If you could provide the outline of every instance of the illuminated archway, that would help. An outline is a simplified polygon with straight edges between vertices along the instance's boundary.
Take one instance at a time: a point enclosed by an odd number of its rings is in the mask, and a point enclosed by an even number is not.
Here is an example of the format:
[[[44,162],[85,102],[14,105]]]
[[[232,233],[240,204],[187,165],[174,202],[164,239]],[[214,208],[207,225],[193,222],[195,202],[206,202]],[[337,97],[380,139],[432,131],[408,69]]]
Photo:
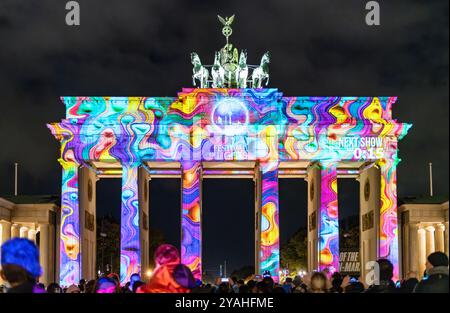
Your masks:
[[[392,261],[398,277],[398,241],[396,195],[397,142],[405,136],[410,126],[392,119],[391,109],[396,97],[285,97],[276,89],[202,89],[186,88],[175,97],[62,97],[66,110],[66,119],[48,125],[53,134],[61,143],[61,163],[63,167],[60,278],[63,285],[75,282],[80,278],[82,268],[91,265],[82,263],[80,237],[83,231],[80,225],[79,184],[79,168],[88,169],[101,176],[118,175],[122,178],[121,281],[125,282],[133,272],[139,272],[143,266],[143,219],[148,219],[148,209],[142,204],[143,182],[152,175],[176,175],[182,179],[182,261],[190,267],[197,278],[201,278],[201,176],[213,172],[210,163],[222,164],[221,175],[253,175],[257,187],[255,233],[257,252],[255,256],[258,272],[270,271],[277,281],[279,266],[278,192],[278,176],[289,171],[302,171],[310,184],[308,201],[310,269],[338,269],[338,220],[336,179],[338,175],[347,173],[372,177],[374,192],[366,211],[373,211],[377,223],[367,230],[373,240],[369,248],[371,257],[386,257]],[[231,106],[218,112],[218,106],[225,104]],[[370,172],[372,167],[378,174]]]

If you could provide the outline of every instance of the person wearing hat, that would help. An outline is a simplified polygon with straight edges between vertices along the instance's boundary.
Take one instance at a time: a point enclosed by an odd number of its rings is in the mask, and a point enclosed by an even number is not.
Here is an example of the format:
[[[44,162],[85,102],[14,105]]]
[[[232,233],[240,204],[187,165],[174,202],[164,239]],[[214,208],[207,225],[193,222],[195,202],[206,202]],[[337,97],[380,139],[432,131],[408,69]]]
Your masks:
[[[30,240],[23,238],[13,238],[4,243],[1,248],[1,265],[0,276],[9,284],[8,293],[40,293],[45,292],[35,284],[42,273],[42,269],[39,263],[39,253],[35,244]]]
[[[427,259],[426,265],[426,269],[427,277],[422,279],[422,281],[418,283],[414,291],[416,293],[449,293],[449,271],[448,266],[449,262],[448,258],[446,254],[442,252],[434,252],[429,255]]]

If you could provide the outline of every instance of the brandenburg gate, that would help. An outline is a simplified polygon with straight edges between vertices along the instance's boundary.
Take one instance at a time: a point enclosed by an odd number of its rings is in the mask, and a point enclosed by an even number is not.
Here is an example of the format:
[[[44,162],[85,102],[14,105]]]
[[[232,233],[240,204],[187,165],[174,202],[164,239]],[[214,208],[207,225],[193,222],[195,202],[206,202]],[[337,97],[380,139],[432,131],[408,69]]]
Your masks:
[[[246,65],[246,51],[239,54],[229,41],[232,18],[221,19],[227,43],[217,54],[213,65],[202,65],[197,54],[192,54],[194,88],[183,88],[176,97],[139,97],[69,96],[60,98],[66,107],[66,119],[47,125],[61,145],[62,185],[60,247],[60,283],[67,286],[83,278],[95,278],[96,229],[95,224],[95,182],[100,178],[122,177],[120,259],[120,280],[124,284],[133,273],[145,272],[149,265],[149,234],[148,181],[155,177],[179,177],[181,181],[181,261],[191,268],[196,279],[202,276],[202,178],[219,177],[231,178],[253,177],[255,185],[255,269],[257,273],[270,272],[276,282],[279,278],[280,261],[278,179],[284,177],[302,177],[308,181],[308,270],[339,270],[339,223],[337,178],[352,177],[360,181],[361,257],[363,274],[367,262],[386,257],[395,265],[395,276],[399,275],[399,256],[396,181],[396,168],[399,162],[397,144],[406,134],[411,125],[398,122],[392,118],[392,109],[397,97],[306,97],[285,96],[276,88],[267,88],[269,53],[264,54],[259,66]]]

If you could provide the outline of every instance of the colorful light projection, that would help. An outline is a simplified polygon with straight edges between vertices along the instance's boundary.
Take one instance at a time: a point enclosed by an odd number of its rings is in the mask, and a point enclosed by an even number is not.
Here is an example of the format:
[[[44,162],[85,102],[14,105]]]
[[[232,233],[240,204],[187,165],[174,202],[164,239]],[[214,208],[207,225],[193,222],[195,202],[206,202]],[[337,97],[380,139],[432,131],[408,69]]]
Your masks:
[[[199,275],[201,267],[200,248],[201,242],[199,188],[196,176],[198,164],[204,161],[258,161],[262,164],[294,161],[298,160],[331,164],[341,161],[371,161],[386,160],[381,163],[383,200],[380,235],[380,254],[391,259],[398,271],[398,242],[396,207],[395,166],[397,162],[397,141],[404,137],[411,125],[398,122],[392,119],[391,112],[395,97],[285,97],[276,89],[204,89],[186,88],[175,97],[62,97],[66,107],[66,120],[48,125],[55,137],[61,141],[61,154],[64,158],[70,152],[72,161],[81,165],[94,161],[127,164],[140,164],[147,161],[180,161],[185,170],[183,177],[183,221],[184,225],[183,242],[184,260]],[[323,200],[321,211],[324,224],[322,236],[323,244],[320,248],[324,251],[323,266],[328,264],[336,268],[338,254],[336,250],[336,208],[334,201],[337,192],[333,187],[334,172],[327,169],[323,172],[323,188],[327,195]],[[75,249],[70,258],[66,250],[69,240],[79,240],[79,218],[76,198],[71,194],[70,202],[66,201],[67,215],[62,224],[61,267],[62,271],[61,282],[76,282],[80,275],[79,250]],[[274,269],[277,256],[278,225],[270,224],[267,239],[262,267]],[[138,238],[136,224],[127,220],[127,227],[122,227],[122,238]],[[136,270],[138,258],[130,257],[123,246],[125,273]],[[269,201],[266,210],[268,221],[276,221],[277,202]],[[78,194],[73,183],[69,186],[65,179],[62,188],[63,199],[70,193]],[[129,182],[123,192],[137,194],[137,185]],[[137,199],[123,205],[124,210],[137,210]],[[134,170],[123,174],[134,178]],[[275,194],[275,187],[270,187],[267,192]],[[275,169],[265,173],[269,178]]]
[[[260,220],[261,229],[260,273],[263,273],[268,270],[275,282],[279,282],[279,257],[280,253],[279,240],[279,213],[278,190],[278,166],[277,162],[261,163],[261,216],[261,222]]]
[[[138,173],[139,163],[123,164],[122,179],[121,222],[121,236],[120,247],[121,251],[120,256],[120,282],[123,284],[129,281],[132,274],[136,273],[140,273],[140,261],[141,257],[140,252],[139,214],[138,191]]]
[[[397,204],[397,186],[396,167],[399,161],[400,161],[397,155],[397,143],[391,142],[393,154],[388,158],[380,159],[377,163],[380,169],[381,177],[381,191],[380,225],[379,234],[380,238],[379,251],[379,257],[389,259],[394,265],[394,281],[399,280],[399,269],[398,265],[399,261],[398,240],[398,227]]]
[[[319,223],[319,270],[329,269],[331,273],[339,270],[339,226],[338,209],[337,186],[337,177],[336,164],[328,164],[326,163],[321,165],[321,204],[319,214],[320,218]]]
[[[200,183],[201,167],[199,162],[183,162],[182,165],[183,169],[182,180],[182,219],[181,230],[182,234],[181,245],[181,262],[190,268],[195,278],[201,279],[202,272],[201,255],[201,199],[201,187]]]
[[[65,154],[65,158],[59,160],[62,166],[62,180],[61,213],[60,246],[60,286],[68,286],[79,281],[81,269],[80,240],[78,189],[78,164],[73,159],[73,155],[69,149]]]

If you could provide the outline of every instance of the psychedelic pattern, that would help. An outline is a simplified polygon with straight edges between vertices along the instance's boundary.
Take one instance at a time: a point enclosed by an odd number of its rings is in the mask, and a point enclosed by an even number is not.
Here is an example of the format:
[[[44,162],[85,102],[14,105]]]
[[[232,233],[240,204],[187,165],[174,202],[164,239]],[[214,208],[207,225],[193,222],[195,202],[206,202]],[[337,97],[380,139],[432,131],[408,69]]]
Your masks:
[[[182,234],[181,245],[181,261],[190,268],[195,278],[201,279],[202,272],[201,261],[201,192],[200,179],[201,167],[199,162],[183,162],[182,189],[182,219],[181,230]]]
[[[397,142],[405,136],[411,125],[392,119],[392,106],[396,101],[396,97],[286,97],[276,89],[205,89],[185,88],[175,97],[62,97],[66,108],[66,119],[48,125],[53,134],[61,143],[61,158],[82,165],[95,161],[139,165],[147,161],[158,162],[177,161],[183,165],[183,237],[182,252],[184,262],[196,271],[197,278],[201,273],[200,186],[197,178],[203,161],[257,161],[261,164],[275,164],[292,161],[317,161],[324,165],[344,161],[379,161],[383,179],[383,202],[380,235],[380,254],[390,258],[398,269],[398,246],[397,242],[395,169],[397,162]],[[323,172],[322,188],[326,194],[323,198],[321,209],[322,266],[331,264],[335,269],[338,260],[337,221],[335,200],[337,190],[333,188],[336,171],[326,168]],[[263,173],[266,189],[265,219],[273,224],[267,225],[267,245],[262,245],[262,267],[275,271],[279,257],[278,228],[278,211],[277,190],[274,186],[278,172],[276,166]],[[71,217],[64,219],[61,228],[61,281],[72,280],[65,277],[79,277],[80,265],[79,250],[75,249],[70,259],[65,244],[69,241],[67,234],[71,233],[71,240],[77,240],[79,233],[79,221],[77,201],[71,200],[64,204]],[[128,219],[122,237],[132,242],[139,237],[138,221]],[[139,262],[137,250],[135,260],[122,247],[124,272],[128,273],[135,270]],[[133,215],[138,206],[137,199],[124,203],[122,207]],[[123,189],[133,198],[137,193],[137,184],[127,182]],[[63,180],[62,192],[63,198],[77,191]],[[70,260],[78,260],[78,266],[69,271],[62,271],[68,267]],[[134,170],[127,169],[123,179],[135,179]],[[137,243],[127,247],[140,248]]]
[[[339,228],[338,209],[337,186],[337,179],[336,164],[321,164],[321,203],[319,215],[320,216],[319,225],[319,269],[323,270],[327,268],[331,272],[339,271]]]
[[[80,238],[79,220],[80,216],[78,198],[78,164],[71,159],[70,149],[66,154],[67,160],[59,159],[62,166],[62,186],[61,209],[60,250],[60,286],[69,286],[79,281],[81,271]]]
[[[265,164],[261,164],[262,175],[261,186],[261,219],[260,223],[261,227],[260,264],[260,273],[263,273],[268,270],[275,282],[279,282],[279,259],[280,255],[279,238],[279,221],[278,188],[278,179],[277,175],[278,165],[276,162],[270,162]]]
[[[399,277],[399,269],[398,265],[399,261],[398,240],[398,235],[397,196],[397,186],[396,167],[399,161],[397,154],[397,142],[392,142],[392,150],[396,154],[388,158],[380,159],[377,163],[381,173],[381,187],[380,191],[381,197],[380,220],[380,225],[379,234],[380,238],[379,251],[379,257],[389,259],[394,265],[394,276],[393,280],[396,281]]]
[[[120,247],[121,251],[120,258],[120,282],[124,284],[129,281],[132,274],[136,273],[140,273],[140,243],[139,214],[138,191],[138,173],[139,163],[134,163],[132,164],[123,164],[122,171],[122,189],[121,212],[121,236]]]

